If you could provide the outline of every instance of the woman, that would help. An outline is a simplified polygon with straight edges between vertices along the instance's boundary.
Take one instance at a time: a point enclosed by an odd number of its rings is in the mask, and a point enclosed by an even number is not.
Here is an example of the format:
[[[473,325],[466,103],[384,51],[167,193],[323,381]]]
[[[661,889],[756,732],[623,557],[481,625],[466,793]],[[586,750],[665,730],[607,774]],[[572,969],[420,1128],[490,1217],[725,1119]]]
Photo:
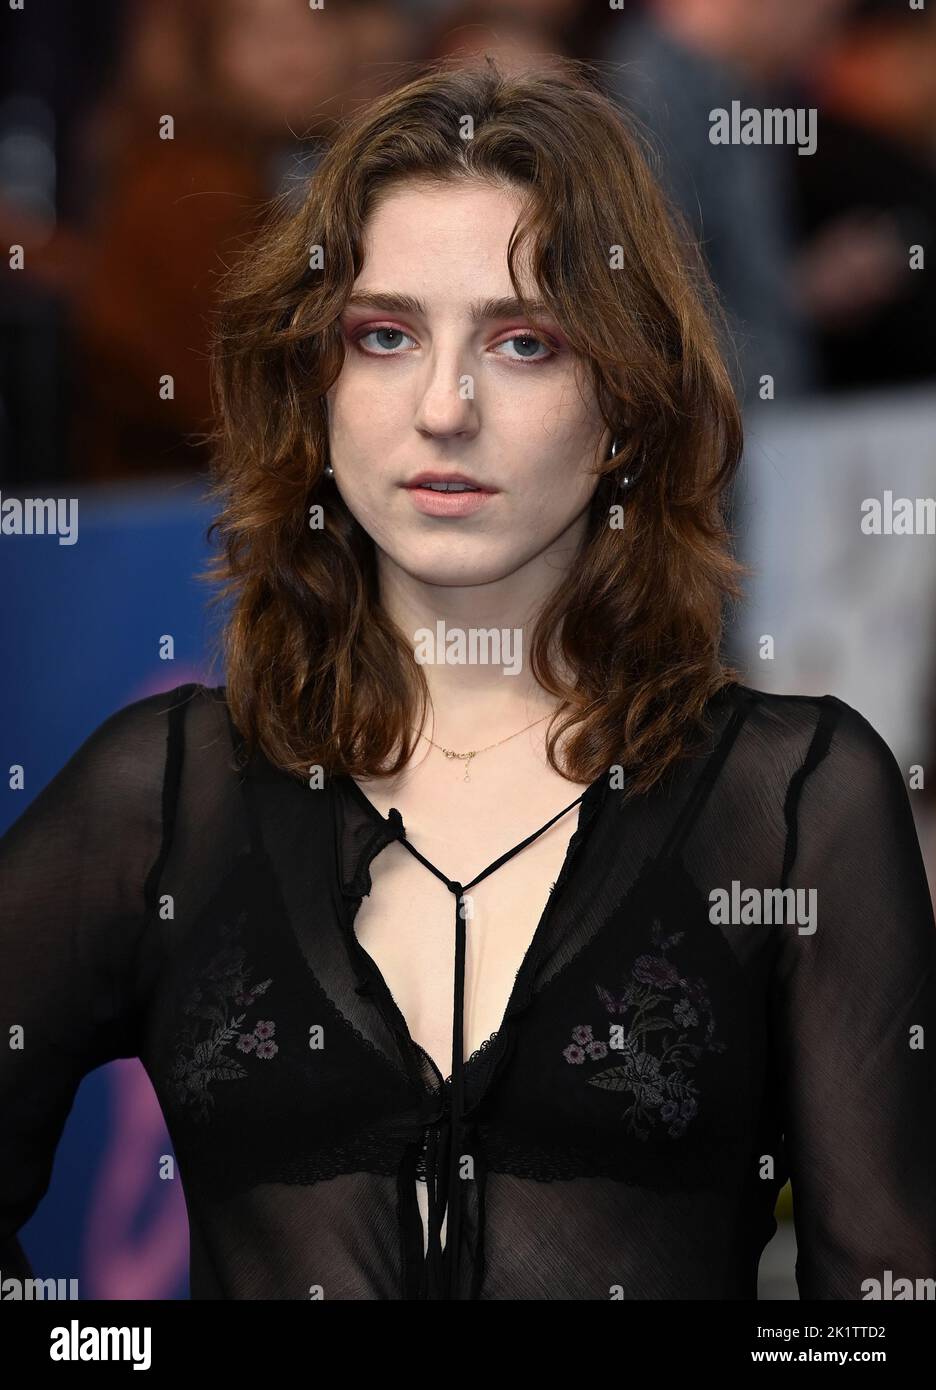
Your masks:
[[[715,342],[704,278],[675,232],[636,142],[612,105],[570,66],[518,78],[438,67],[354,116],[318,168],[301,211],[276,215],[229,282],[215,353],[221,593],[228,595],[224,687],[187,686],[128,705],[99,728],[4,838],[4,1022],[25,1024],[26,1050],[2,1054],[3,1235],[13,1235],[41,1198],[58,1134],[81,1075],[112,1056],[142,1057],[168,1121],[189,1205],[192,1297],[371,1299],[751,1299],[779,1188],[792,1176],[802,1297],[853,1300],[885,1268],[912,1279],[936,1272],[932,1071],[919,1031],[936,1021],[933,918],[907,793],[892,754],[864,717],[835,697],[771,696],[742,685],[719,659],[723,606],[738,590],[721,507],[741,449],[738,413]]]

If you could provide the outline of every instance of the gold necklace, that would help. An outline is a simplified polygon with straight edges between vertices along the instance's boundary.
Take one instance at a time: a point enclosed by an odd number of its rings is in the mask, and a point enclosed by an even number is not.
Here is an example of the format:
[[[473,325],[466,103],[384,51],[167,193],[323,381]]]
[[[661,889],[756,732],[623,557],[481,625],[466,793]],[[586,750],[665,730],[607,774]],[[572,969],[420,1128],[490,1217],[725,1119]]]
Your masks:
[[[433,746],[440,749],[447,758],[464,760],[466,764],[464,782],[470,782],[469,773],[470,761],[479,754],[498,746],[546,719],[551,716],[547,714],[513,734],[493,744],[479,750],[473,750],[463,753],[448,749],[436,743],[424,734],[420,734]]]

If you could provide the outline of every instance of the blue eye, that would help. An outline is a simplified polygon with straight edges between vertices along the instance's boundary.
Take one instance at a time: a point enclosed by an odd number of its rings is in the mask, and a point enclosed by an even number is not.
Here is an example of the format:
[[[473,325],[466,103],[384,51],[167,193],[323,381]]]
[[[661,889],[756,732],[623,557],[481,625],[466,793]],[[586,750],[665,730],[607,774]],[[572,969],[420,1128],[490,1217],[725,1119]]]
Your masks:
[[[413,340],[399,328],[387,327],[379,327],[362,334],[357,340],[358,344],[364,344],[367,339],[377,339],[376,345],[364,349],[372,352],[376,355],[390,355],[401,346],[401,340],[408,339],[411,343]]]
[[[551,349],[541,340],[529,334],[520,334],[504,340],[495,346],[502,347],[508,344],[518,347],[518,356],[507,354],[510,360],[541,361],[554,355]],[[534,355],[537,348],[544,349],[545,356],[538,357]]]

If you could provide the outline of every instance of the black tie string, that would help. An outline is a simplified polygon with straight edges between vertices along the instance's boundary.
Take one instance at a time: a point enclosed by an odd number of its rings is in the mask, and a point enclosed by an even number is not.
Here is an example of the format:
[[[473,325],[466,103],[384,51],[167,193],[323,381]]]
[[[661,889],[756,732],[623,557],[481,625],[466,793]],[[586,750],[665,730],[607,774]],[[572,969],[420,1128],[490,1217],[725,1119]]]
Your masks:
[[[431,1128],[427,1143],[426,1166],[428,1209],[427,1289],[429,1298],[453,1299],[459,1288],[463,1200],[460,1167],[466,1149],[474,1147],[474,1126],[466,1125],[464,1078],[464,1004],[467,940],[464,894],[529,845],[583,799],[585,792],[515,847],[504,853],[466,885],[449,879],[408,841],[401,815],[395,807],[387,814],[399,841],[455,895],[455,940],[451,1110],[449,1120]],[[480,1285],[481,1272],[479,1266],[484,1232],[479,1227],[472,1286],[475,1292]],[[449,1215],[444,1252],[441,1240],[442,1221],[447,1211]],[[473,1164],[478,1162],[477,1154],[471,1154]],[[479,1220],[484,1218],[479,1204]]]

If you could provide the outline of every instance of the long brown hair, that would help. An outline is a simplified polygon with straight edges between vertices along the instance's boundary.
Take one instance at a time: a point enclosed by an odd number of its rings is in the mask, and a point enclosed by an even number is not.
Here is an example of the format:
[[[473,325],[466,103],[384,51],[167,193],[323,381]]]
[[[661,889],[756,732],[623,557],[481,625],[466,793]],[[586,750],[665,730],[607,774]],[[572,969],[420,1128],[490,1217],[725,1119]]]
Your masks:
[[[531,671],[542,687],[560,702],[547,728],[547,758],[553,769],[574,782],[592,782],[612,764],[629,768],[632,792],[648,789],[708,725],[705,707],[712,694],[739,675],[720,656],[725,603],[740,597],[741,566],[730,553],[725,502],[743,445],[740,413],[717,341],[723,316],[689,235],[668,206],[648,167],[645,140],[603,92],[591,65],[556,59],[540,70],[506,77],[495,68],[440,61],[347,119],[319,163],[298,210],[280,195],[249,251],[228,273],[212,353],[217,414],[212,495],[223,503],[209,531],[223,542],[206,574],[232,602],[222,637],[229,710],[250,751],[258,745],[273,764],[305,778],[312,767],[363,778],[397,773],[410,761],[428,705],[428,688],[410,643],[380,607],[373,543],[348,510],[329,477],[325,394],[341,370],[344,350],[337,322],[363,264],[364,224],[378,194],[400,180],[478,178],[523,189],[526,205],[508,249],[508,273],[522,302],[514,260],[525,243],[536,286],[592,379],[601,415],[619,443],[614,460],[602,463],[583,545],[566,582],[544,603],[532,635]],[[557,649],[575,679],[568,683],[551,657]],[[315,503],[325,510],[321,530],[307,524]],[[620,502],[619,529],[609,525],[609,509]],[[633,473],[638,481],[621,492],[620,479]],[[309,253],[322,247],[323,268]]]

